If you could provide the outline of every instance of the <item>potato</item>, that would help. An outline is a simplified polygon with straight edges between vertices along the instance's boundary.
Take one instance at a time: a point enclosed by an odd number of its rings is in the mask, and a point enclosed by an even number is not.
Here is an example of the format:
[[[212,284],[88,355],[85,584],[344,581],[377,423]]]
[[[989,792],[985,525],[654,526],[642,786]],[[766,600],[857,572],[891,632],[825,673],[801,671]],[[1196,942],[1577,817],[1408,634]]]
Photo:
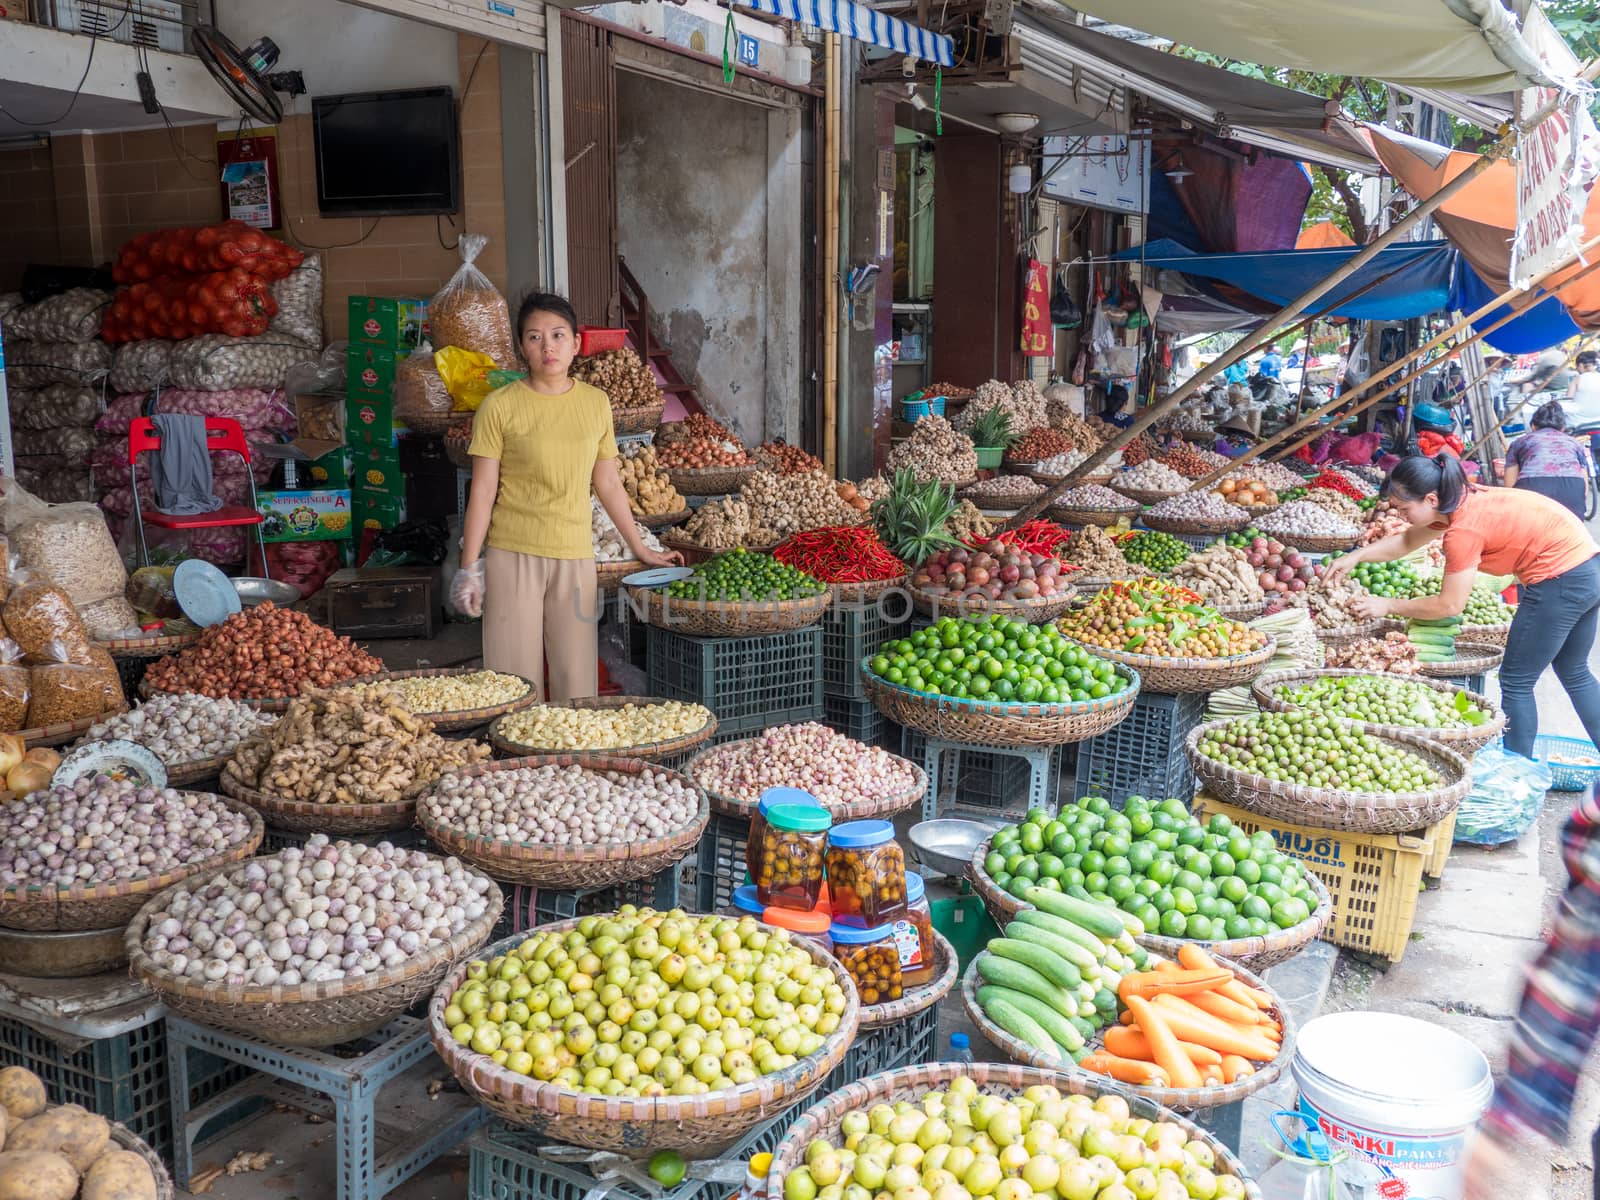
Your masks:
[[[72,1200],[78,1188],[78,1174],[64,1156],[47,1151],[0,1151],[0,1200]]]
[[[8,1127],[10,1121],[8,1111],[2,1106],[0,1106],[0,1150],[4,1149]]]
[[[111,1150],[100,1156],[92,1165],[84,1177],[81,1200],[157,1200],[158,1193],[155,1178],[146,1160],[137,1153],[121,1150]]]
[[[47,1101],[44,1086],[39,1078],[25,1068],[13,1066],[0,1070],[0,1106],[6,1110],[14,1122],[21,1122],[33,1117],[44,1111]]]
[[[8,1148],[14,1151],[49,1151],[64,1155],[78,1173],[85,1171],[105,1150],[109,1141],[109,1126],[105,1119],[76,1105],[68,1105],[51,1109],[41,1115],[24,1122],[8,1134]]]

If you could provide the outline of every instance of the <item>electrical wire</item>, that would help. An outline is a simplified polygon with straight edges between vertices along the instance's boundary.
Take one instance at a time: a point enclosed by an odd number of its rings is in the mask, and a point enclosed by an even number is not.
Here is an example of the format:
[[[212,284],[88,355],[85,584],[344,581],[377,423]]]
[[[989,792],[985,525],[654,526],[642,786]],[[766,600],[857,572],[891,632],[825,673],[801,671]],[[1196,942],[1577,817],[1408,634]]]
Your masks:
[[[445,244],[442,234],[441,216],[448,216],[454,231],[456,227],[453,215],[445,214],[436,214],[436,237],[441,247],[446,250],[454,250],[459,246],[461,233],[457,230],[455,243]]]
[[[321,251],[352,247],[360,244],[370,238],[385,218],[381,216],[374,219],[372,226],[357,238],[348,242],[320,245],[309,243],[302,238],[296,237],[295,244],[306,249]],[[303,222],[308,218],[301,217],[297,219]]]
[[[76,106],[91,69],[97,43],[102,36],[109,36],[122,26],[129,18],[129,10],[124,9],[118,22],[102,33],[99,29],[91,29],[89,34],[90,46],[84,69],[70,97],[66,108],[56,117],[42,121],[29,120],[18,116],[0,104],[0,113],[19,124],[35,128],[48,128],[58,125],[70,115]]]

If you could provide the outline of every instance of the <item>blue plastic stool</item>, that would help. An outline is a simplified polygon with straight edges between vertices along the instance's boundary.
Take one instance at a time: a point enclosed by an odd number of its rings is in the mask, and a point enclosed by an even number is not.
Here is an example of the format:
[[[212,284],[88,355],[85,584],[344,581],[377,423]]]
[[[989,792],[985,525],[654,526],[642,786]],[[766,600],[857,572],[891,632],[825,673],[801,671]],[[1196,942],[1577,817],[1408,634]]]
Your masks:
[[[987,754],[1012,756],[1025,760],[1029,767],[1029,786],[1025,804],[1014,812],[1018,817],[1030,808],[1045,807],[1054,812],[1057,792],[1058,747],[1008,747],[949,741],[928,736],[924,738],[923,763],[930,785],[923,798],[923,820],[932,820],[941,815],[950,815],[949,808],[960,809],[959,803],[952,803],[944,813],[940,813],[940,799],[947,793],[956,794],[960,774],[961,756],[964,751],[979,751]],[[1012,815],[1009,807],[1002,810],[984,810],[983,815],[990,816]]]
[[[308,1104],[303,1088],[329,1098],[337,1133],[337,1200],[379,1200],[431,1161],[450,1150],[490,1119],[488,1110],[475,1103],[457,1106],[456,1115],[435,1114],[424,1129],[392,1130],[395,1149],[378,1157],[376,1100],[384,1085],[434,1055],[426,1020],[403,1015],[370,1037],[356,1040],[363,1052],[348,1059],[328,1050],[285,1047],[245,1035],[207,1028],[169,1014],[167,1021],[167,1057],[172,1086],[174,1175],[179,1187],[188,1190],[194,1168],[194,1154],[198,1133],[221,1113],[261,1096],[313,1110],[327,1105]],[[189,1050],[203,1051],[253,1068],[258,1074],[203,1104],[189,1108]],[[277,1087],[267,1075],[291,1086]]]

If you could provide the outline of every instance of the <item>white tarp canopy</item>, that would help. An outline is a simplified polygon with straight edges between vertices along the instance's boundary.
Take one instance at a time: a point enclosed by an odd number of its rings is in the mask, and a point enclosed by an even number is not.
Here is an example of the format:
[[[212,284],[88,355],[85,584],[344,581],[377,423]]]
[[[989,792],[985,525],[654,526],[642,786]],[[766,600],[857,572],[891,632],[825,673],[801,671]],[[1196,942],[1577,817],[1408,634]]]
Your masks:
[[[1211,53],[1270,66],[1379,79],[1404,88],[1430,88],[1470,94],[1503,93],[1536,84],[1559,87],[1564,81],[1549,78],[1519,32],[1517,18],[1497,0],[1346,0],[1338,5],[1295,0],[1232,0],[1226,3],[1198,4],[1191,0],[1072,0],[1071,8]]]

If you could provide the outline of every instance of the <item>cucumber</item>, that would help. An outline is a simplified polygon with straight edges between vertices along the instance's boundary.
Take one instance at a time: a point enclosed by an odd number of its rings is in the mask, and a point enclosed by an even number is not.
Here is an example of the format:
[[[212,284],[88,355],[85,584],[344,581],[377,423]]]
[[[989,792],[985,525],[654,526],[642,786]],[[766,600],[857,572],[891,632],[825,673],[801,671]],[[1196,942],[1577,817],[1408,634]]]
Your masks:
[[[1024,898],[1036,907],[1080,926],[1089,932],[1110,942],[1124,932],[1124,925],[1120,917],[1120,909],[1039,888],[1031,888]]]
[[[1027,965],[989,954],[984,954],[977,959],[978,975],[986,982],[1034,996],[1054,1008],[1066,1017],[1078,1011],[1074,997],[1064,994],[1060,988]]]
[[[1025,1013],[1002,998],[991,998],[990,1003],[984,1007],[985,1014],[1005,1031],[1037,1051],[1055,1058],[1065,1057],[1063,1048],[1057,1046],[1046,1030]]]
[[[990,953],[1030,966],[1052,982],[1065,989],[1075,989],[1082,981],[1082,974],[1076,966],[1041,946],[1026,940],[1015,940],[1003,937],[989,941],[988,948]]]
[[[1044,948],[1085,974],[1095,969],[1099,961],[1081,945],[1032,922],[1013,920],[1004,931],[1004,938],[1026,941]]]
[[[1035,1021],[1061,1049],[1069,1053],[1082,1047],[1086,1041],[1076,1027],[1055,1009],[1030,995],[1009,989],[990,986],[978,989],[977,997],[985,1012],[989,1012],[989,997],[996,997],[1013,1006]]]
[[[1069,921],[1038,909],[1029,909],[1020,912],[1013,923],[1020,922],[1046,930],[1060,939],[1077,945],[1082,952],[1083,957],[1068,959],[1086,971],[1100,964],[1108,948],[1107,944],[1085,929]]]
[[[1118,998],[1112,991],[1103,988],[1095,995],[1094,1004],[1097,1013],[1108,1019],[1115,1019],[1118,1015]]]
[[[1098,1030],[1090,1021],[1080,1016],[1069,1018],[1069,1022],[1080,1035],[1083,1040],[1087,1041],[1093,1038]]]

